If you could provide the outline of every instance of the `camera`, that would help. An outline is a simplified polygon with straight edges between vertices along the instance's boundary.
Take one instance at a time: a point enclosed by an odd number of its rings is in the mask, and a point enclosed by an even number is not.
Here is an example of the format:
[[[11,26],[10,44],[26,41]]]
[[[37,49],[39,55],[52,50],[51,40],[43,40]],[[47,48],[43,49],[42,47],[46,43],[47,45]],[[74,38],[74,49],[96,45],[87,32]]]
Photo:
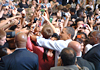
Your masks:
[[[98,16],[97,15],[96,20],[99,19],[100,19],[100,16]]]
[[[41,9],[41,15],[43,15],[45,11],[44,9]]]
[[[83,24],[81,25],[83,25],[83,29],[86,29],[87,25]]]
[[[87,18],[89,18],[90,21],[91,19],[91,17],[88,13]]]
[[[51,15],[49,20],[52,24],[53,18],[53,17]]]
[[[68,17],[68,13],[62,12],[61,15],[65,17],[67,15]]]
[[[100,25],[100,23],[97,23],[97,25]]]
[[[65,13],[65,12],[61,12],[61,16],[65,16],[64,17],[66,16]]]
[[[61,22],[61,19],[59,19],[58,22]]]

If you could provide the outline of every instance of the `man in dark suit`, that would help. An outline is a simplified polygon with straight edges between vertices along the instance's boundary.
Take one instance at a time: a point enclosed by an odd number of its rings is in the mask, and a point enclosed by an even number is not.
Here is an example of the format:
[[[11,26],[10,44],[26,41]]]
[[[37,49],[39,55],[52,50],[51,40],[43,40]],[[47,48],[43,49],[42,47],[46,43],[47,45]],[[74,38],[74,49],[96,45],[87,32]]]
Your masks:
[[[49,70],[79,70],[77,66],[73,64],[75,64],[76,54],[76,52],[71,48],[64,48],[61,52],[60,57],[61,55],[61,62],[62,66],[59,66],[53,67]]]
[[[69,47],[74,49],[76,53],[77,59],[77,63],[80,67],[84,67],[84,66],[89,68],[89,70],[95,70],[94,64],[86,60],[81,57],[82,52],[81,52],[83,49],[80,44],[80,43],[76,41],[73,41],[69,43],[68,46]]]
[[[100,70],[100,31],[94,31],[90,32],[90,33],[88,37],[89,37],[89,42],[92,46],[93,44],[93,48],[92,48],[85,54],[83,58],[91,62],[95,65],[95,70]]]
[[[0,70],[38,70],[38,56],[34,53],[32,53],[26,49],[27,35],[23,33],[20,33],[16,35],[15,38],[15,43],[17,48],[15,50],[12,54],[2,57],[0,61]]]

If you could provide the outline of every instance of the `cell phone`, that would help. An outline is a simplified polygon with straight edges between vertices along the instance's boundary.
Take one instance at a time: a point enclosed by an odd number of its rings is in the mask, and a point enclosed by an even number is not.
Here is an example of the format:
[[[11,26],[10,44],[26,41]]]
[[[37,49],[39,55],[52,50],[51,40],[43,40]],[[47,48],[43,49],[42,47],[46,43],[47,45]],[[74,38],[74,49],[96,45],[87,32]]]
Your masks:
[[[46,6],[42,5],[41,4],[41,9],[46,8]]]
[[[97,23],[97,25],[100,25],[100,23]]]
[[[61,22],[61,19],[59,19],[58,22]]]
[[[87,18],[89,18],[90,21],[91,19],[91,17],[88,13]]]
[[[50,17],[49,21],[52,23],[53,19],[54,18]]]
[[[97,17],[96,18],[96,19],[100,19],[100,16],[99,16]]]
[[[70,13],[66,13],[64,14],[68,16],[69,14]]]
[[[83,24],[81,25],[83,25],[83,29],[86,29],[87,25]]]
[[[65,12],[61,12],[61,16],[63,17],[67,16],[65,14]]]
[[[41,15],[43,15],[45,11],[44,9],[41,9]]]

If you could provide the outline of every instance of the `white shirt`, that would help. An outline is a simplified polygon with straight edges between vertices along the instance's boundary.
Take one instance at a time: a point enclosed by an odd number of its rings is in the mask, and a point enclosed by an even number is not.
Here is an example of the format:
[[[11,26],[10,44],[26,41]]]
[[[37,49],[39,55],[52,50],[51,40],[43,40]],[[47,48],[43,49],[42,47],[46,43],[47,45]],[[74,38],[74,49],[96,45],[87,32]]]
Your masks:
[[[50,3],[44,4],[46,3],[41,3],[41,5],[46,5],[48,8],[52,6],[51,5]]]
[[[92,46],[91,44],[87,44],[85,48],[85,53],[86,53],[92,48],[98,45],[100,43],[96,44]]]
[[[65,40],[67,41],[61,40],[53,41],[49,39],[47,39],[37,36],[37,43],[40,47],[41,46],[45,48],[48,48],[54,50],[55,50],[55,66],[57,66],[57,64],[60,52],[63,50],[61,49],[67,48],[69,43],[69,42],[73,41],[71,39]]]

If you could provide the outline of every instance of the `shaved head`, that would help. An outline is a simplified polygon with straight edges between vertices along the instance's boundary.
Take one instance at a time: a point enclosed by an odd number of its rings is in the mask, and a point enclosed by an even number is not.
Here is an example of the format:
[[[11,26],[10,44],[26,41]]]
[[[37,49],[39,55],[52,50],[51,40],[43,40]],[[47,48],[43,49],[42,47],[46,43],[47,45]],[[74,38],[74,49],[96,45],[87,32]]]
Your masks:
[[[75,41],[72,41],[68,44],[68,48],[69,47],[73,49],[74,49],[77,55],[78,56],[79,56],[82,48],[81,49],[81,44],[79,42]]]
[[[27,35],[24,33],[20,33],[16,35],[15,38],[15,42],[18,48],[26,47],[27,39]]]

